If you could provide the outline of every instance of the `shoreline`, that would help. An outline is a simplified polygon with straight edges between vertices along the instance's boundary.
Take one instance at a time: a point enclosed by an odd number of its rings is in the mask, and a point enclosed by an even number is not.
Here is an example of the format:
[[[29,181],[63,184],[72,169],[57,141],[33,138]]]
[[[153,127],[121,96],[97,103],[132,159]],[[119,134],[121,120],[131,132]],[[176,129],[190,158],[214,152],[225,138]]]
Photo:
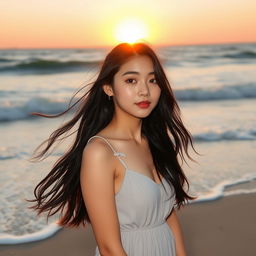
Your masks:
[[[225,197],[243,194],[249,194],[256,193],[256,176],[254,177],[245,177],[240,179],[233,183],[225,182],[227,181],[221,183],[214,187],[212,191],[205,195],[201,195],[200,197],[195,200],[189,200],[186,205],[203,202],[209,202],[217,200]],[[59,227],[57,224],[52,222],[47,226],[41,230],[36,232],[22,235],[19,236],[3,234],[2,237],[0,234],[0,245],[15,245],[40,241],[49,238],[53,236],[61,229],[64,227]]]
[[[215,200],[195,202],[191,204],[186,205],[179,210],[177,212],[181,224],[188,256],[217,256],[225,256],[229,255],[236,256],[249,256],[254,254],[256,250],[255,236],[256,238],[256,224],[255,220],[256,206],[256,193],[242,194],[225,196]],[[86,228],[63,228],[55,233],[54,235],[43,240],[14,245],[0,245],[0,256],[41,256],[45,255],[64,256],[77,256],[81,255],[88,256],[93,256],[96,244],[91,227],[89,224]]]

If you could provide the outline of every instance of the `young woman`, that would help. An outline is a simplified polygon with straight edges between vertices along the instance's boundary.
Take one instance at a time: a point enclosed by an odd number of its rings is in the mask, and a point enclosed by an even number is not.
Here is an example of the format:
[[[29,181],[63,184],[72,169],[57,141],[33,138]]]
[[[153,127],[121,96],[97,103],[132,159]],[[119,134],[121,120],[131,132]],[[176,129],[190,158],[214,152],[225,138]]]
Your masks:
[[[186,256],[182,232],[175,208],[180,208],[187,200],[195,198],[185,192],[183,186],[185,182],[189,184],[178,160],[178,153],[184,159],[183,151],[192,160],[188,153],[188,144],[190,143],[195,152],[191,135],[184,126],[180,117],[180,110],[158,57],[149,45],[142,43],[129,44],[121,43],[112,49],[105,58],[98,77],[88,92],[66,111],[53,117],[61,116],[80,102],[79,107],[74,117],[68,122],[52,133],[44,150],[34,158],[40,158],[47,152],[54,142],[78,123],[76,138],[70,149],[55,164],[53,168],[45,178],[37,185],[34,192],[36,199],[30,200],[37,203],[31,207],[39,213],[48,212],[48,217],[59,211],[62,213],[59,224],[64,226],[76,226],[87,223],[91,223],[97,244],[95,255],[128,256]],[[41,116],[52,117],[38,113],[34,113]]]

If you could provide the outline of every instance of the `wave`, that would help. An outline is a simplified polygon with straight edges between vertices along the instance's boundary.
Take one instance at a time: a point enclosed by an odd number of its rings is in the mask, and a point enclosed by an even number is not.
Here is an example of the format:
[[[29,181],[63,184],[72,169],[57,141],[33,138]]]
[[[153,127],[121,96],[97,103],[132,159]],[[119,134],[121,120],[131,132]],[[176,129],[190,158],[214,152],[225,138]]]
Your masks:
[[[0,147],[0,160],[7,160],[15,158],[18,156],[18,153],[16,149],[11,147]]]
[[[0,62],[12,62],[13,60],[6,58],[0,58]]]
[[[20,158],[19,159],[28,157],[29,154],[30,153],[23,150],[21,152],[18,148],[14,147],[0,147],[0,160],[5,160],[16,159]],[[55,153],[54,155],[60,155]]]
[[[48,225],[44,228],[34,233],[26,234],[27,235],[18,236],[7,234],[0,234],[0,244],[6,244],[4,245],[11,244],[18,244],[31,242],[43,240],[50,237],[63,228],[56,223],[58,222],[55,222]]]
[[[227,86],[211,88],[201,88],[203,87],[191,88],[177,89],[174,91],[176,98],[182,101],[198,101],[219,100],[239,99],[248,98],[256,98],[256,84],[250,83],[246,84],[240,85]]]
[[[8,102],[3,106],[0,107],[0,122],[7,121],[11,121],[25,119],[30,118],[34,115],[30,114],[33,112],[37,112],[49,114],[56,114],[64,111],[67,107],[67,102],[59,100],[60,101],[56,101],[49,99],[41,97],[36,97],[31,99],[26,102],[24,102],[19,105],[15,105],[14,103]]]
[[[225,180],[222,182],[218,184],[205,194],[199,195],[195,195],[199,197],[198,198],[194,200],[188,200],[188,203],[191,204],[202,202],[211,201],[221,198],[224,196],[229,196],[242,194],[246,194],[255,193],[256,189],[255,188],[249,189],[233,189],[229,191],[225,191],[226,188],[232,187],[236,187],[236,186],[241,184],[248,183],[256,181],[256,176],[254,175],[246,175],[237,180]]]
[[[47,73],[54,72],[66,72],[70,70],[71,71],[75,69],[80,69],[94,67],[100,64],[102,62],[98,61],[67,61],[49,60],[37,59],[33,59],[26,62],[17,63],[13,65],[4,66],[0,67],[0,72],[13,71],[22,71],[20,72],[27,71],[36,72],[43,73],[41,72]],[[9,61],[6,59],[1,59],[7,61]]]
[[[245,130],[241,130],[239,129],[235,130],[231,130],[219,132],[213,131],[206,132],[193,135],[193,137],[195,140],[196,141],[204,141],[208,142],[213,141],[232,140],[232,141],[239,140],[256,140],[256,129],[252,128],[251,129]]]
[[[239,52],[231,54],[225,54],[219,57],[230,58],[240,58],[238,59],[245,58],[256,58],[256,52],[250,51],[243,51]]]
[[[87,61],[75,60],[63,61],[56,59],[29,58],[25,60],[21,60],[13,58],[0,58],[0,62],[1,64],[0,68],[0,72],[10,72],[33,73],[45,74],[52,73],[71,72],[88,68],[96,67],[103,62],[99,60],[85,60]],[[238,51],[231,53],[224,53],[220,55],[216,54],[212,55],[212,54],[201,55],[199,54],[191,59],[197,62],[201,59],[220,59],[224,58],[237,59],[256,59],[256,52],[247,50],[249,51]],[[161,59],[164,65],[168,65],[171,63],[172,66],[183,66],[183,60],[176,61],[175,64],[172,60],[174,55],[168,56],[164,55]],[[185,62],[190,61],[188,57],[185,61]]]
[[[201,55],[195,56],[195,60],[202,59],[219,59],[223,58],[238,59],[255,59],[256,57],[256,52],[250,51],[236,51],[238,52],[230,53],[224,53],[220,55],[216,54],[205,55]]]

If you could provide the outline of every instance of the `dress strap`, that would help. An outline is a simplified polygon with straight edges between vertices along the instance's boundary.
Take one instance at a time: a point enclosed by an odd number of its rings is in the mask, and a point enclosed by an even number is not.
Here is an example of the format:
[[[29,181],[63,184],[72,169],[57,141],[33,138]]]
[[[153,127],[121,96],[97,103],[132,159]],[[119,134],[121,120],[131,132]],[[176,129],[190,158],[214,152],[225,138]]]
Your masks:
[[[118,157],[118,158],[122,164],[123,164],[126,169],[128,168],[124,160],[119,157],[121,156],[126,157],[126,155],[124,153],[115,151],[114,147],[111,144],[107,139],[103,137],[98,135],[93,135],[95,136],[90,137],[88,141],[87,140],[87,144],[92,138],[97,137],[102,139],[109,145],[113,152],[113,155]]]

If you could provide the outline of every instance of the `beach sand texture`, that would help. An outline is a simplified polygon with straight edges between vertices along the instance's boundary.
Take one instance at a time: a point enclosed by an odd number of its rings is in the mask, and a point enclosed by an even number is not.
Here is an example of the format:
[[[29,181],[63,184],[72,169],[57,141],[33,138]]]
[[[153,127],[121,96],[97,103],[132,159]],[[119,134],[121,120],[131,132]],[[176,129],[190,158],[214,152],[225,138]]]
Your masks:
[[[246,194],[228,196],[212,201],[199,202],[187,205],[177,212],[182,226],[188,256],[252,256],[256,255],[256,223],[255,219],[256,213],[256,193]],[[85,230],[84,228],[72,229],[65,228],[58,232],[53,236],[47,239],[37,242],[15,245],[0,245],[0,256],[41,256],[45,255],[64,256],[93,256],[96,244],[91,227],[91,225]]]

